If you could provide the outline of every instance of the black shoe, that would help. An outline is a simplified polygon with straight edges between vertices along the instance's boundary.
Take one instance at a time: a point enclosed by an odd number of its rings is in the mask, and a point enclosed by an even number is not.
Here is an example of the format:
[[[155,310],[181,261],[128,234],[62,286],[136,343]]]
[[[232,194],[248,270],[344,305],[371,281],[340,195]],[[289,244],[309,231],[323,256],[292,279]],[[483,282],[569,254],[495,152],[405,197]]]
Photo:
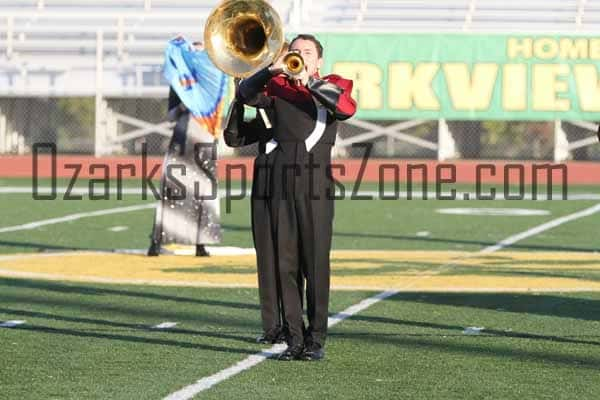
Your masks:
[[[274,344],[279,342],[277,342],[278,336],[278,332],[267,332],[261,335],[262,336],[257,337],[256,342],[262,344]]]
[[[285,331],[281,328],[274,328],[264,333],[256,339],[257,343],[264,344],[278,344],[286,342],[286,336]]]
[[[205,249],[204,245],[196,245],[196,256],[201,257],[206,257],[210,256],[210,253]]]
[[[160,244],[156,242],[152,241],[147,253],[147,256],[159,256],[160,252]]]
[[[287,332],[288,332],[287,328],[280,328],[278,331],[278,333],[274,343],[278,344],[283,343],[287,343],[288,336]]]
[[[299,360],[302,355],[304,351],[304,346],[302,345],[294,345],[292,346],[288,346],[288,347],[284,352],[279,355],[278,360],[282,361],[286,361]]]
[[[317,361],[322,360],[325,356],[325,352],[323,346],[317,343],[311,343],[305,347],[303,352],[300,358],[305,361]]]
[[[264,333],[256,338],[256,342],[260,344],[272,344],[274,339],[274,336],[268,333]]]

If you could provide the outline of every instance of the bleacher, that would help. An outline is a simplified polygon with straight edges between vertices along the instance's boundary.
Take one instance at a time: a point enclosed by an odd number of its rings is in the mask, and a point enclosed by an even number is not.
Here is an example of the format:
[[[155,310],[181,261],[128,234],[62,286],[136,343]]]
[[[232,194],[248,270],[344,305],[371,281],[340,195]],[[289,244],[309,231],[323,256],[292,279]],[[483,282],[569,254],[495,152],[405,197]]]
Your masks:
[[[160,81],[165,43],[179,33],[192,40],[202,40],[205,20],[218,2],[214,0],[102,0],[98,1],[82,0],[73,1],[59,0],[0,0],[0,35],[8,39],[0,42],[0,94],[25,96],[30,95],[93,95],[96,90],[94,79],[98,58],[98,48],[101,47],[105,93],[116,96],[150,96],[164,92],[164,83]],[[277,0],[272,3],[288,26],[293,0]]]
[[[317,29],[351,31],[421,31],[425,30],[434,31],[456,31],[462,29],[469,7],[470,0],[402,1],[378,0],[350,0],[346,1],[338,0],[323,1],[313,1],[308,14],[303,16]]]
[[[555,32],[596,31],[600,29],[597,23],[600,19],[600,1],[596,0],[417,0],[334,0],[326,1],[308,0],[307,12],[303,14],[303,25],[309,24],[315,30],[367,31],[371,32],[386,31],[404,31],[445,32],[451,31],[488,32],[492,31],[503,32],[509,31],[522,32]]]
[[[201,39],[205,19],[220,0],[0,0],[0,36],[7,39],[0,42],[0,95],[71,94],[93,94],[95,87],[91,79],[97,66],[98,47],[102,47],[102,67],[106,72],[104,82],[107,91],[116,95],[152,95],[159,92],[162,55],[166,40],[180,33],[191,39]],[[395,32],[540,32],[559,33],[594,32],[600,30],[600,0],[271,0],[284,22],[286,31]]]
[[[26,142],[40,139],[39,134],[59,131],[56,126],[50,129],[46,126],[55,118],[57,100],[49,98],[88,97],[80,104],[94,104],[94,126],[71,126],[67,117],[60,127],[65,132],[71,132],[68,140],[59,141],[66,151],[94,151],[99,155],[124,150],[124,143],[133,146],[133,142],[147,135],[170,135],[162,126],[164,115],[164,98],[169,90],[162,76],[163,54],[167,41],[179,33],[192,40],[202,40],[205,21],[211,11],[222,0],[0,0],[0,153],[13,151],[24,152]],[[284,22],[286,32],[401,33],[477,33],[594,34],[600,30],[600,0],[270,0]],[[359,121],[348,132],[363,132],[366,126]],[[569,142],[563,138],[561,154],[569,154]],[[440,132],[449,130],[439,123]],[[126,133],[117,140],[117,132]],[[412,153],[428,157],[430,153]],[[380,125],[371,124],[376,132]],[[82,136],[81,131],[91,132]]]
[[[118,48],[119,54],[136,52],[153,54],[164,47],[165,40],[180,33],[195,39],[201,39],[206,18],[217,2],[213,0],[180,0],[176,1],[158,0],[113,0],[91,1],[84,0],[72,1],[57,0],[15,1],[0,0],[0,28],[12,36],[8,52],[23,53],[34,51],[71,52],[95,54],[97,32],[102,29],[106,50]],[[277,1],[278,10],[283,17],[287,17],[290,1]],[[1,49],[6,51],[5,43]]]

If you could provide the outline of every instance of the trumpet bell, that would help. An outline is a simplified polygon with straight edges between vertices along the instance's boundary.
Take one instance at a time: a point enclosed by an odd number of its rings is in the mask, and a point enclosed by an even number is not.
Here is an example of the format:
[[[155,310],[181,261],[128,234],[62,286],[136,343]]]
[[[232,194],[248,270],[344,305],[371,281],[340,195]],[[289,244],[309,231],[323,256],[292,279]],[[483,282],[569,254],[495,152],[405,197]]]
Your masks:
[[[212,11],[207,20],[204,32],[204,44],[209,57],[216,67],[231,76],[243,78],[249,76],[272,63],[280,52],[284,44],[283,26],[280,18],[276,11],[264,0],[226,0]]]
[[[296,53],[288,53],[283,59],[284,67],[284,71],[289,75],[294,76],[300,74],[304,68],[304,61],[301,55]]]

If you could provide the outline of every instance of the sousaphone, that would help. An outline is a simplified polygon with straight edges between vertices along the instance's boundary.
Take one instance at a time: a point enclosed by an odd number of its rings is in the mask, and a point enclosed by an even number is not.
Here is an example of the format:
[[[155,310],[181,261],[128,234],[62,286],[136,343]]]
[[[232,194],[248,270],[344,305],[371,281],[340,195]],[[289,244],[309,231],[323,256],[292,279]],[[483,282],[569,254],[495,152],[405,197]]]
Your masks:
[[[281,19],[273,7],[263,0],[225,0],[216,8],[212,11],[206,22],[204,33],[204,45],[211,60],[217,68],[229,75],[241,78],[245,78],[266,67],[275,61],[283,52],[287,52],[287,44],[284,39],[283,26]],[[301,72],[304,67],[303,59],[299,54],[291,53],[284,58],[285,72],[292,76]]]

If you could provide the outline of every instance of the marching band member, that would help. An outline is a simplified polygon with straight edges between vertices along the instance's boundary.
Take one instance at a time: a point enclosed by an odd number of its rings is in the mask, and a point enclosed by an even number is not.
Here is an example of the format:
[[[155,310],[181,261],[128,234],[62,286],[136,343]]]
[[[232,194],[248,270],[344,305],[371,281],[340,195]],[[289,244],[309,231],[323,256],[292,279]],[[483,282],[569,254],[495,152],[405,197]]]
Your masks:
[[[272,115],[273,137],[268,143],[273,148],[271,182],[271,219],[277,266],[280,276],[284,315],[289,328],[288,347],[280,356],[279,360],[318,360],[323,358],[327,329],[330,279],[330,255],[334,209],[334,187],[331,175],[331,152],[337,132],[337,122],[351,117],[356,112],[356,104],[351,95],[353,82],[336,75],[331,75],[320,78],[319,71],[323,62],[323,47],[314,36],[304,34],[292,39],[289,50],[298,53],[303,57],[305,67],[300,75],[292,77],[286,76],[282,57],[270,67],[262,70],[241,82],[237,96],[246,104],[265,109]],[[306,295],[309,328],[304,329],[302,301],[303,292],[300,282],[306,279]]]
[[[272,162],[272,153],[267,153],[267,144],[272,138],[272,129],[266,126],[265,122],[269,123],[269,119],[255,118],[248,122],[244,121],[244,105],[238,101],[234,100],[230,107],[223,134],[226,145],[233,147],[240,147],[258,143],[259,153],[254,161],[251,203],[251,216],[253,239],[256,252],[259,294],[263,334],[257,338],[257,342],[265,344],[281,343],[285,340],[287,329],[284,325],[284,320],[281,307],[281,293],[275,259],[275,253],[272,230],[270,206],[271,206],[269,179],[270,166]]]

